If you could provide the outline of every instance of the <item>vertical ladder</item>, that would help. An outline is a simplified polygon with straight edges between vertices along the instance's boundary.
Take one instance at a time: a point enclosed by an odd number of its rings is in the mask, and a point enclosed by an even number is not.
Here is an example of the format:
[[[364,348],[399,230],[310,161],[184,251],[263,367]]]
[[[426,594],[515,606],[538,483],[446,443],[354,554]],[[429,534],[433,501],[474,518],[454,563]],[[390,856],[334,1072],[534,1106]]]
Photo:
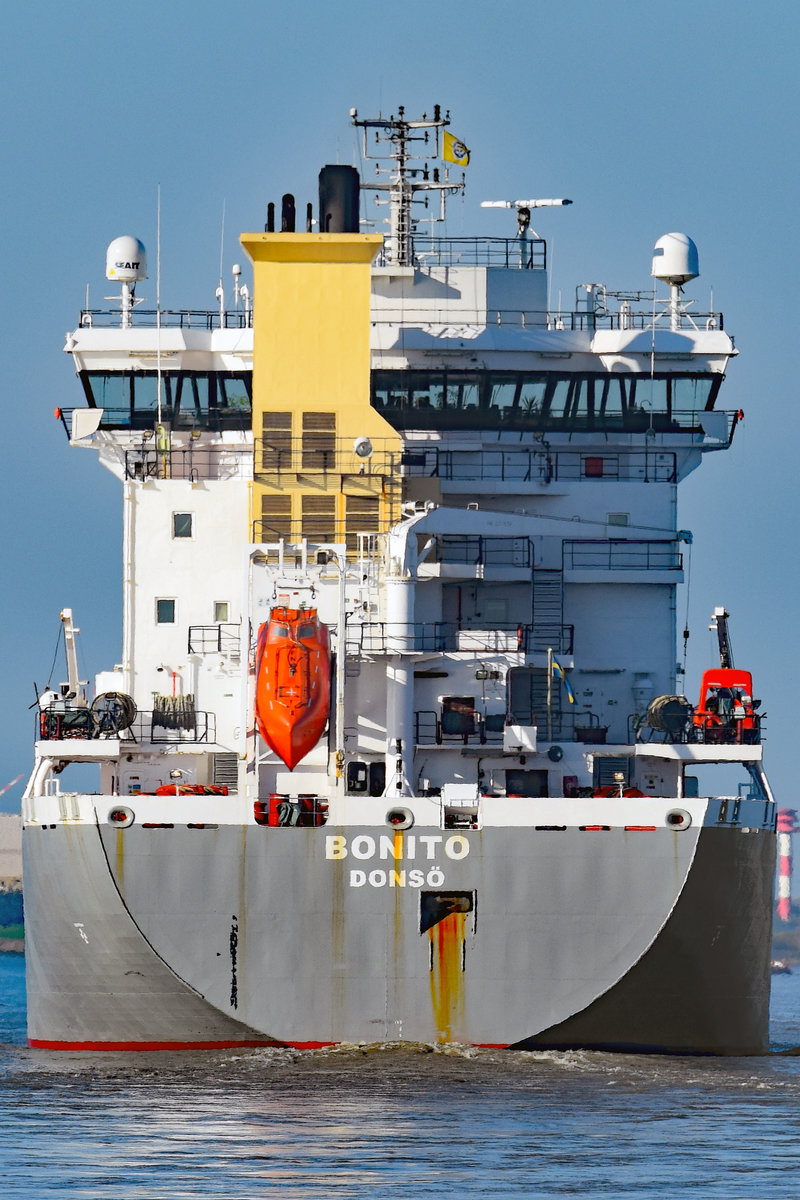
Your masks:
[[[545,651],[549,646],[557,653],[563,652],[563,574],[562,570],[544,569],[534,569],[532,577],[533,641],[532,649],[538,652]]]

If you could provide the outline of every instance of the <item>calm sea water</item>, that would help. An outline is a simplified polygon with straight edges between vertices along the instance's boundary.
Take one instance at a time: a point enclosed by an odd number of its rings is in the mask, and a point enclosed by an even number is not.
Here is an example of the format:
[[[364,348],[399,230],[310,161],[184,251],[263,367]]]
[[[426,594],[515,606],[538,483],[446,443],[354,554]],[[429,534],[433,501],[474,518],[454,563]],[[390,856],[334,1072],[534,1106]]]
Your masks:
[[[313,1198],[436,1197],[599,1197],[755,1200],[800,1196],[800,974],[773,979],[773,1054],[762,1058],[715,1060],[585,1053],[522,1053],[412,1047],[350,1048],[312,1052],[269,1050],[154,1055],[52,1054],[24,1047],[24,967],[21,956],[0,955],[0,1195],[5,1199],[63,1196],[70,1200],[164,1200],[281,1197]]]

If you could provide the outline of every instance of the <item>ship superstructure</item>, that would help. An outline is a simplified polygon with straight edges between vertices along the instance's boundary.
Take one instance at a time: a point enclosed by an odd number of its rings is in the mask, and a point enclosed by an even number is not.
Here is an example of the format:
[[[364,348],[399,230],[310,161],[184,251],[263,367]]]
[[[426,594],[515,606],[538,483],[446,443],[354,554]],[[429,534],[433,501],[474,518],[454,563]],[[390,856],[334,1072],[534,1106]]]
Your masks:
[[[93,700],[83,699],[74,660],[67,686],[41,699],[34,771],[24,799],[30,1041],[35,1045],[74,1048],[403,1040],[756,1053],[766,1046],[775,808],[763,770],[759,705],[729,662],[690,704],[676,660],[676,599],[689,532],[677,529],[677,486],[709,453],[729,446],[739,417],[718,407],[719,388],[735,348],[719,314],[690,310],[680,289],[698,274],[696,247],[684,234],[657,240],[651,274],[669,289],[664,299],[583,284],[575,312],[549,311],[545,244],[529,226],[536,200],[517,201],[515,237],[450,239],[420,234],[414,199],[463,188],[438,162],[449,117],[352,119],[390,153],[388,173],[369,183],[345,166],[322,169],[318,227],[296,232],[293,198],[284,196],[281,229],[241,235],[254,272],[253,304],[235,268],[235,308],[207,313],[141,312],[133,292],[147,269],[136,238],[111,243],[107,273],[122,284],[121,317],[86,310],[68,341],[86,403],[61,413],[72,444],[90,446],[122,482],[124,626],[121,664],[97,678]],[[360,192],[386,191],[389,235],[359,232]],[[69,792],[60,772],[75,761],[99,764],[99,795]],[[743,764],[749,782],[731,795],[709,786],[710,767]]]

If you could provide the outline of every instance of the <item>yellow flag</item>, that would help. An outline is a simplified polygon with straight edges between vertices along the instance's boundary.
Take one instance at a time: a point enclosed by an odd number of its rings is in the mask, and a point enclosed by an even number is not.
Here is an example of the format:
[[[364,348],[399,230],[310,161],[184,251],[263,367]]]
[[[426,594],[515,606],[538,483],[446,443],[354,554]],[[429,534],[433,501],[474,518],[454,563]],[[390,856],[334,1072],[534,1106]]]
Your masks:
[[[442,156],[444,160],[460,166],[465,166],[469,164],[470,158],[470,152],[463,142],[456,138],[445,129],[443,133],[444,140]]]

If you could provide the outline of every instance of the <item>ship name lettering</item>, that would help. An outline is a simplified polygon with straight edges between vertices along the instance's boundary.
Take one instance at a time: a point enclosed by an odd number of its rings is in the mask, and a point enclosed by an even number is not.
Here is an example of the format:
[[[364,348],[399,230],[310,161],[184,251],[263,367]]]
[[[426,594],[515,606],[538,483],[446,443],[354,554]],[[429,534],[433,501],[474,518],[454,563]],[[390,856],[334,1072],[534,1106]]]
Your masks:
[[[375,854],[376,845],[375,839],[368,835],[360,835],[352,840],[350,849],[353,857],[362,860],[372,858]]]
[[[391,870],[375,869],[369,872],[359,868],[351,869],[349,875],[349,886],[354,888],[369,885],[374,888],[379,888],[387,886],[391,888],[420,888],[426,883],[431,887],[441,888],[445,881],[445,874],[438,866],[434,866],[427,873],[418,869],[404,870]]]
[[[440,835],[396,835],[380,835],[377,839],[370,835],[358,835],[350,840],[344,835],[325,835],[325,856],[327,860],[340,861],[350,856],[361,861],[372,859],[414,861],[417,856],[417,846],[419,842],[420,857],[433,861],[437,855],[437,849],[443,849],[447,858],[456,861],[466,858],[470,852],[470,840],[461,834],[451,835],[445,839]]]
[[[450,859],[459,860],[465,858],[469,853],[470,847],[468,839],[461,835],[453,835],[446,840],[445,847],[445,852]]]

